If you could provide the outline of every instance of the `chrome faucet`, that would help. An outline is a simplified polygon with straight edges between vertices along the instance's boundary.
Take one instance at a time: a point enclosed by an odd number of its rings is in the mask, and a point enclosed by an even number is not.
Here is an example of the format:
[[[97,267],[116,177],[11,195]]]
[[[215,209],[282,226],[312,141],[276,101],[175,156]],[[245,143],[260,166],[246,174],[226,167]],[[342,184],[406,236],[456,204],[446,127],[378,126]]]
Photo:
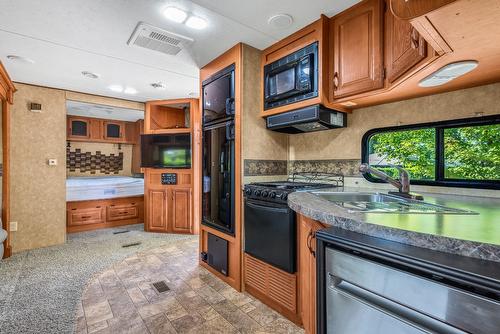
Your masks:
[[[398,188],[398,192],[388,192],[392,194],[407,198],[418,199],[420,200],[424,198],[420,195],[410,194],[410,177],[408,172],[403,168],[399,166],[393,165],[389,165],[389,166],[397,169],[399,173],[399,178],[395,179],[391,177],[385,173],[372,167],[369,164],[365,163],[360,165],[359,170],[362,174],[370,173],[376,176],[382,180],[389,183],[395,187]]]

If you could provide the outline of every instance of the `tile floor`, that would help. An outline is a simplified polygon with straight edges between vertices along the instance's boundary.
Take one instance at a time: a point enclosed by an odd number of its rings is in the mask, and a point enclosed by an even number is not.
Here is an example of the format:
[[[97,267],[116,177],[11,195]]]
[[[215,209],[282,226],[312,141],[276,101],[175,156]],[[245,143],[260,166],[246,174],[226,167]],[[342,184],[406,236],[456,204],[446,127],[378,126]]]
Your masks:
[[[93,278],[85,289],[77,311],[76,333],[208,333],[303,333],[303,330],[246,293],[239,293],[198,265],[198,241],[186,241],[174,245],[139,253],[117,264]],[[151,284],[164,279],[171,291],[157,293]]]

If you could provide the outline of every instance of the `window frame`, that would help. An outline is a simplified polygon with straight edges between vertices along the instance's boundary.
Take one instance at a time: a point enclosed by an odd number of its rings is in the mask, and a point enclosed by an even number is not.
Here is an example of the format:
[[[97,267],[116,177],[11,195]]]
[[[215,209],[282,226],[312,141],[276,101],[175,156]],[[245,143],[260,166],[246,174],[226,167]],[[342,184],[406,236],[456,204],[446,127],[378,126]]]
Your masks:
[[[500,181],[490,180],[478,180],[456,179],[445,178],[444,151],[444,133],[445,129],[500,124],[500,114],[485,116],[461,119],[397,126],[378,128],[369,130],[363,135],[361,143],[361,159],[362,163],[369,163],[369,142],[372,137],[379,133],[393,132],[405,130],[414,130],[434,128],[436,132],[435,143],[435,180],[411,180],[410,183],[414,185],[472,188],[485,189],[500,189]],[[385,181],[368,174],[362,174],[367,181],[375,183],[385,183]]]

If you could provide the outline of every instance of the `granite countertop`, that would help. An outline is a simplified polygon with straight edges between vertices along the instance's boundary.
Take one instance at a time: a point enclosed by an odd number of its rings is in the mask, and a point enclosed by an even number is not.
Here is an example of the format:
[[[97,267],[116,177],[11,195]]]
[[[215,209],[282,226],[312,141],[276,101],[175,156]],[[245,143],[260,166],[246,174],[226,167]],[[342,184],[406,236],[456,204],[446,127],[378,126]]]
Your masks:
[[[477,215],[438,214],[406,214],[349,212],[347,209],[307,192],[295,192],[289,195],[288,204],[296,212],[325,224],[376,237],[424,248],[493,261],[500,262],[500,198],[493,198],[430,194],[423,194],[425,202],[477,212]],[[359,192],[378,192],[372,189],[346,188],[335,188],[330,191]]]

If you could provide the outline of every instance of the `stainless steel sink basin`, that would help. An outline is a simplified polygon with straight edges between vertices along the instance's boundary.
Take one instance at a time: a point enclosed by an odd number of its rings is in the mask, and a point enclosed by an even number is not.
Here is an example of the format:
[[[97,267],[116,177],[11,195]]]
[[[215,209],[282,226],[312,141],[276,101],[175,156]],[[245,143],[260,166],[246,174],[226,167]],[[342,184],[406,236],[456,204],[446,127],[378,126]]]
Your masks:
[[[447,207],[439,205],[411,199],[401,198],[396,196],[380,193],[358,192],[327,192],[317,191],[312,194],[343,207],[350,212],[381,213],[412,214],[477,214],[471,211]]]

